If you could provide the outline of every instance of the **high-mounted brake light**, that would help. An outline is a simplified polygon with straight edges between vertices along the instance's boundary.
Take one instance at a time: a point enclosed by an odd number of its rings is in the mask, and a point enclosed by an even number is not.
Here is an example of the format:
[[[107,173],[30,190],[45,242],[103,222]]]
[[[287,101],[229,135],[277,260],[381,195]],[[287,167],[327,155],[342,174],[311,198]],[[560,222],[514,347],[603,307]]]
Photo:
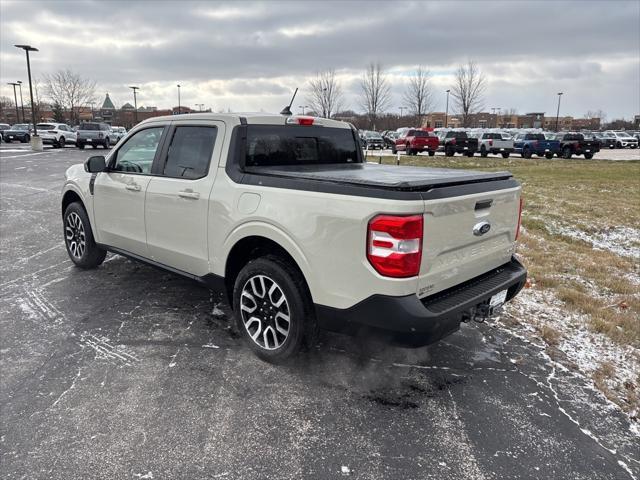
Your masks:
[[[384,215],[378,215],[369,221],[367,236],[367,258],[376,271],[385,277],[404,278],[418,275],[421,261],[423,233],[423,215],[402,216]]]
[[[517,227],[516,231],[515,240],[518,240],[520,233],[521,223],[522,213],[524,201],[523,197],[521,196],[519,200],[519,207],[518,214]]]
[[[296,117],[289,117],[286,119],[286,123],[289,124],[305,125],[310,126],[314,124],[314,118],[312,117],[294,116]]]

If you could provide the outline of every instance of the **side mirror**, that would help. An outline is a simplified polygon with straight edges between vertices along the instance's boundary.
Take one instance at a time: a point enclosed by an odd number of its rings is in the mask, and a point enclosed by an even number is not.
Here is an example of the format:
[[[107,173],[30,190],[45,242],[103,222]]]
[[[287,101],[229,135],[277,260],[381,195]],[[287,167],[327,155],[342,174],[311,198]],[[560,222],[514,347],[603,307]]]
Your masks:
[[[88,158],[85,163],[84,166],[85,171],[89,173],[98,173],[102,172],[106,170],[106,161],[104,156],[98,155],[100,156],[93,156]]]

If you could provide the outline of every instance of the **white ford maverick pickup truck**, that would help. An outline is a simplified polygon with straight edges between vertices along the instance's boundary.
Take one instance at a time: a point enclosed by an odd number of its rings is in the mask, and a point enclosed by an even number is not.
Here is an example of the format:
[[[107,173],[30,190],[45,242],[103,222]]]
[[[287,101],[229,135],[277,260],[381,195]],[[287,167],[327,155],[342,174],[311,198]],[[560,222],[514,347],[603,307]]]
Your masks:
[[[391,342],[414,346],[426,345],[456,331],[462,321],[487,318],[521,290],[527,272],[514,256],[521,215],[521,187],[511,174],[365,164],[356,130],[350,124],[322,118],[257,114],[200,114],[152,118],[135,126],[106,157],[96,156],[68,169],[62,195],[63,232],[69,257],[81,269],[100,266],[108,250],[198,280],[223,293],[234,312],[238,327],[253,350],[264,360],[275,362],[291,357],[321,328],[349,333],[364,331],[385,336]]]

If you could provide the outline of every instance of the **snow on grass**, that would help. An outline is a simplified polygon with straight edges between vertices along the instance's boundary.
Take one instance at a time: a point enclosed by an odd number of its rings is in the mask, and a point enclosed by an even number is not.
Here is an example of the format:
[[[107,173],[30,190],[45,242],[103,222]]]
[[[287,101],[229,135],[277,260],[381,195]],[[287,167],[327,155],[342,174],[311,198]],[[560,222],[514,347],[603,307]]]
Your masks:
[[[514,300],[505,307],[505,313],[512,318],[517,320],[521,325],[508,328],[524,330],[525,337],[540,339],[540,332],[545,326],[556,330],[560,334],[554,347],[566,355],[566,362],[591,379],[604,364],[610,365],[612,374],[605,380],[611,394],[616,395],[616,403],[623,406],[626,401],[624,393],[626,389],[625,385],[633,385],[639,389],[638,380],[640,376],[640,350],[630,345],[621,345],[611,341],[606,335],[595,332],[589,328],[589,316],[568,310],[552,291],[529,288],[523,290]],[[633,405],[629,405],[627,412],[631,418],[637,418],[640,414]]]
[[[593,249],[602,250],[607,250],[621,256],[636,258],[640,258],[640,230],[632,227],[624,226],[618,226],[600,229],[592,233],[588,232],[572,227],[551,222],[547,224],[548,231],[553,234],[559,234],[591,244]]]

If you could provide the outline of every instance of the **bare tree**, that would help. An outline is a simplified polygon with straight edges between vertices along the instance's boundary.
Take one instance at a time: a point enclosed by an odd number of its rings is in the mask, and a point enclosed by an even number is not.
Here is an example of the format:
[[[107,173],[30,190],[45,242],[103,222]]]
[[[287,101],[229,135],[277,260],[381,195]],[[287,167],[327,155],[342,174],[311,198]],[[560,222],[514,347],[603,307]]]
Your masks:
[[[451,90],[451,94],[459,110],[459,112],[463,117],[463,126],[467,127],[469,122],[469,115],[481,109],[483,105],[483,95],[486,88],[486,79],[474,61],[470,61],[465,65],[460,65],[457,70],[455,76],[455,82]]]
[[[603,110],[599,109],[594,111],[590,110],[585,113],[584,118],[589,119],[597,118],[601,120],[601,124],[604,124],[607,116],[605,112]]]
[[[422,125],[422,120],[423,116],[431,111],[433,106],[433,95],[430,80],[431,76],[430,71],[419,65],[414,75],[410,77],[409,83],[403,95],[403,99],[411,114],[417,117],[419,124]]]
[[[389,83],[383,70],[380,63],[370,63],[361,80],[361,105],[367,114],[374,129],[377,116],[387,108],[391,100],[391,91]]]
[[[76,115],[75,108],[95,101],[95,94],[96,82],[90,79],[84,78],[79,74],[68,69],[66,70],[60,70],[52,74],[44,76],[44,89],[46,94],[52,102],[58,104],[70,112],[70,118],[73,123]]]
[[[307,101],[312,110],[324,118],[329,118],[342,108],[343,100],[343,94],[341,86],[338,81],[334,69],[330,69],[317,73],[315,78],[309,81],[309,88],[310,92],[307,97]]]

